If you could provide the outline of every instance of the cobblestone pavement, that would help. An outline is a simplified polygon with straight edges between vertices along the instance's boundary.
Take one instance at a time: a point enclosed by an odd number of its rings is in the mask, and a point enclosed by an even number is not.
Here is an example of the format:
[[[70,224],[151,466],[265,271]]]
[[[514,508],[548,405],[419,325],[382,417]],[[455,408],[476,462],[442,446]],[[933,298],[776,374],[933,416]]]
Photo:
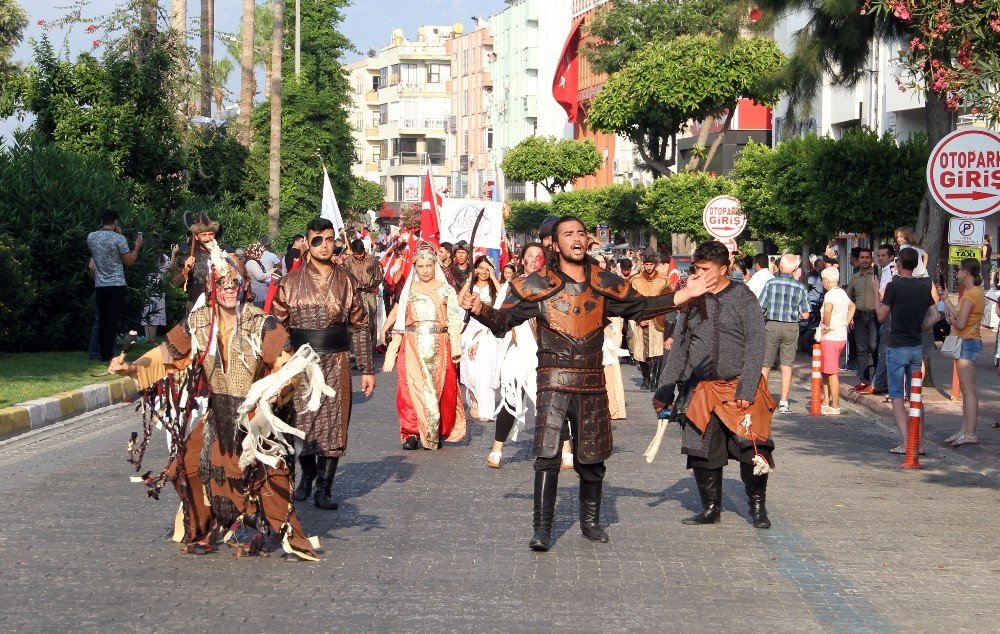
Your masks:
[[[127,407],[82,418],[0,446],[0,494],[5,511],[0,531],[0,624],[2,631],[93,630],[195,631],[221,627],[242,631],[581,631],[586,632],[703,630],[738,631],[996,631],[1000,622],[999,485],[951,450],[932,448],[921,471],[903,471],[885,450],[896,443],[886,426],[865,413],[814,419],[803,415],[806,400],[793,401],[793,413],[776,420],[778,472],[772,477],[768,505],[774,529],[757,532],[746,522],[747,504],[734,465],[726,470],[723,523],[706,527],[681,526],[680,520],[698,506],[697,492],[678,452],[679,432],[671,427],[655,463],[647,464],[641,456],[655,428],[647,394],[635,389],[634,369],[626,367],[630,419],[615,423],[617,453],[609,463],[603,518],[613,539],[609,545],[591,544],[578,534],[576,476],[563,472],[557,509],[556,543],[550,553],[529,552],[532,472],[527,439],[509,447],[502,470],[484,466],[493,427],[471,423],[471,439],[438,452],[402,452],[397,439],[392,378],[381,374],[375,398],[356,404],[350,449],[336,480],[341,510],[326,513],[304,504],[299,513],[306,530],[322,537],[324,561],[312,564],[279,557],[239,560],[222,551],[206,557],[179,555],[176,545],[161,540],[177,506],[172,492],[155,502],[129,480],[122,446],[139,418]],[[158,436],[146,466],[162,465],[163,438]]]

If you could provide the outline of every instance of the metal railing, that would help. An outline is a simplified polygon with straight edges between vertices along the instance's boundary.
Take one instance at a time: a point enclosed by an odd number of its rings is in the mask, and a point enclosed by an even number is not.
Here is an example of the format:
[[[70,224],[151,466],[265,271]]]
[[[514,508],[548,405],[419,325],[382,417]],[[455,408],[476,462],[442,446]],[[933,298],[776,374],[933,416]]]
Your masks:
[[[402,152],[388,158],[389,166],[424,166],[428,165],[437,166],[441,166],[445,164],[445,154],[441,153],[413,152]]]

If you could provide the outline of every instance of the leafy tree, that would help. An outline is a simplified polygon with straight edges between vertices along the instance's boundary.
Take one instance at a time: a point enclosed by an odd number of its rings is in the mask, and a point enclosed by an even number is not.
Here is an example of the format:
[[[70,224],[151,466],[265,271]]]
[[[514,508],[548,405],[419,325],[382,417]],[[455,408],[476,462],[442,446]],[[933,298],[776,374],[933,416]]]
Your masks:
[[[577,215],[588,229],[593,229],[598,225],[607,225],[616,232],[634,227],[641,223],[640,204],[645,189],[627,184],[615,184],[591,189],[570,191],[557,194],[552,199],[552,216]]]
[[[230,204],[236,202],[243,206],[242,187],[249,150],[238,142],[229,126],[220,128],[212,127],[195,127],[188,133],[186,138],[189,155],[188,177],[189,181],[188,190],[192,195],[206,197],[228,197]]]
[[[296,233],[303,233],[306,222],[319,214],[322,188],[322,160],[326,163],[337,201],[350,201],[353,178],[350,172],[355,150],[348,115],[349,86],[338,59],[354,47],[337,29],[343,18],[343,11],[349,0],[301,0],[302,49],[300,78],[294,76],[291,46],[285,49],[281,128],[281,184],[280,195],[281,221],[278,235],[285,241]],[[254,109],[254,136],[245,186],[249,198],[248,213],[262,213],[267,207],[268,163],[268,135],[270,123],[270,103],[266,101]]]
[[[580,189],[559,193],[553,196],[551,204],[554,216],[574,215],[580,219],[588,230],[592,230],[599,224],[603,224],[606,214],[599,204],[595,189]]]
[[[641,216],[658,235],[666,236],[675,233],[687,234],[694,241],[701,242],[710,238],[702,223],[703,210],[707,202],[716,196],[731,193],[732,189],[730,180],[703,173],[680,173],[668,179],[659,179],[646,189],[640,205]]]
[[[555,215],[551,203],[540,201],[510,201],[510,213],[505,220],[506,230],[511,231],[530,231],[538,228],[547,216]]]
[[[702,34],[735,36],[738,32],[737,14],[732,11],[732,2],[725,0],[618,0],[613,3],[607,3],[596,11],[593,18],[586,26],[587,34],[592,36],[582,49],[593,71],[610,75],[621,70],[651,42],[665,42],[682,35]]]
[[[24,30],[28,24],[27,14],[16,0],[0,0],[0,72],[6,72],[11,69],[10,61],[15,49],[22,39]]]
[[[508,178],[517,181],[540,183],[552,196],[557,190],[565,191],[566,186],[578,179],[596,173],[603,161],[592,140],[578,141],[571,139],[557,139],[553,136],[546,137],[532,136],[526,138],[505,154],[500,167]]]
[[[841,2],[828,2],[824,0],[757,0],[763,18],[754,27],[763,31],[770,29],[779,17],[801,11],[808,16],[805,26],[797,32],[795,49],[783,71],[782,81],[789,88],[786,121],[790,125],[802,114],[807,113],[825,79],[829,77],[835,85],[852,87],[868,73],[873,64],[881,63],[878,57],[872,59],[872,53],[879,50],[878,41],[912,41],[913,37],[935,37],[936,29],[923,34],[919,32],[920,24],[904,20],[904,16],[918,6],[942,4],[938,2],[922,2],[892,3],[892,11],[874,10],[869,0],[848,0]],[[925,193],[915,225],[917,236],[930,258],[929,269],[935,270],[948,214]],[[932,147],[955,128],[957,120],[947,101],[948,95],[935,92],[932,85],[925,85],[928,144]],[[995,11],[995,3],[969,2],[980,12]],[[979,32],[987,39],[993,31],[992,23],[984,22]],[[964,3],[957,2],[946,7],[945,18],[952,9]],[[945,49],[958,54],[956,48],[945,44]],[[985,50],[997,51],[995,45]]]
[[[363,178],[354,178],[352,182],[351,193],[347,207],[350,211],[357,215],[369,211],[378,211],[382,207],[384,200],[384,192],[380,184]]]
[[[643,49],[626,67],[612,75],[593,101],[587,115],[588,125],[593,129],[625,136],[635,143],[644,162],[656,176],[671,174],[677,155],[676,138],[689,120],[701,120],[729,112],[723,129],[728,129],[739,98],[749,98],[763,105],[775,104],[780,91],[770,80],[782,66],[784,57],[773,41],[760,38],[740,38],[728,43],[723,36],[696,35],[678,37],[668,42],[653,42]]]
[[[43,37],[35,46],[35,60],[27,74],[22,95],[22,109],[36,117],[33,127],[44,139],[74,152],[99,157],[108,163],[115,174],[130,184],[134,202],[155,212],[157,225],[174,229],[181,228],[180,212],[184,195],[186,157],[169,89],[173,60],[163,38],[158,38],[145,57],[135,56],[128,46],[108,47],[101,59],[85,52],[72,61],[58,58],[47,38]]]

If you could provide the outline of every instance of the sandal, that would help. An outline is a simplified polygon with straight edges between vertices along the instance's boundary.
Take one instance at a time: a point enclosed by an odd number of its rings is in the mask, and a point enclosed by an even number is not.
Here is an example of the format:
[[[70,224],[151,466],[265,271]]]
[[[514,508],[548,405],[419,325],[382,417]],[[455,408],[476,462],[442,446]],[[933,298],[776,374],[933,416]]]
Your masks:
[[[956,447],[964,445],[973,444],[977,444],[978,441],[976,436],[967,435],[963,433],[959,433],[958,437],[953,441],[950,444],[951,447]]]
[[[901,444],[889,450],[889,454],[904,455],[906,453],[904,445]],[[926,450],[922,451],[919,451],[919,455],[926,455]]]
[[[489,453],[486,461],[488,466],[491,468],[498,469],[502,466],[502,452],[498,451]]]

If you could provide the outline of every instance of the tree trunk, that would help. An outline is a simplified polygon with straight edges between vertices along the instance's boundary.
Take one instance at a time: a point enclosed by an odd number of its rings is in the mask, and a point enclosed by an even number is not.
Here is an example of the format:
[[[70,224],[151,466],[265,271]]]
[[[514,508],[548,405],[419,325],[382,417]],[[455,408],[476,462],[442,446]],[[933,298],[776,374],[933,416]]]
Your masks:
[[[241,82],[238,141],[246,147],[250,147],[252,138],[251,118],[255,88],[254,69],[254,26],[255,0],[243,0],[243,11],[241,31]]]
[[[280,213],[281,122],[282,108],[281,96],[282,80],[282,49],[284,0],[274,0],[274,20],[272,42],[272,64],[270,124],[269,183],[268,192],[269,204],[268,219],[268,235],[273,239],[277,237]]]
[[[264,76],[265,74],[264,91],[263,98],[266,100],[270,98],[271,90],[271,85],[272,73],[271,66],[270,62],[265,65]]]
[[[178,92],[176,98],[176,111],[187,117],[188,93],[188,76],[189,72],[187,50],[187,0],[171,0],[169,20],[170,24],[172,45],[176,66],[177,79],[175,84]]]
[[[216,110],[219,116],[220,120],[225,120],[226,116],[224,105],[224,90],[222,86],[216,86],[214,89],[214,95]]]
[[[928,272],[934,280],[938,280],[937,269],[940,251],[945,238],[945,232],[949,214],[925,192],[925,204],[922,202],[916,230],[919,243],[929,256],[928,265]],[[956,129],[957,119],[956,113],[947,108],[944,96],[928,91],[925,97],[926,101],[925,110],[927,117],[928,142],[932,149],[943,137]]]
[[[212,76],[214,57],[213,53],[214,37],[214,0],[201,0],[200,33],[200,65],[201,74],[199,102],[201,116],[212,118],[212,99],[213,95]]]
[[[722,128],[714,140],[707,154],[702,171],[707,172],[711,163],[719,148],[725,136],[731,127],[736,108],[734,107],[728,110],[724,124]]]
[[[715,120],[714,116],[710,116],[702,121],[702,126],[699,132],[698,138],[694,147],[703,150],[706,144],[707,139]],[[686,171],[693,171],[697,170],[701,159],[698,151],[693,149],[691,158],[685,168]]]

